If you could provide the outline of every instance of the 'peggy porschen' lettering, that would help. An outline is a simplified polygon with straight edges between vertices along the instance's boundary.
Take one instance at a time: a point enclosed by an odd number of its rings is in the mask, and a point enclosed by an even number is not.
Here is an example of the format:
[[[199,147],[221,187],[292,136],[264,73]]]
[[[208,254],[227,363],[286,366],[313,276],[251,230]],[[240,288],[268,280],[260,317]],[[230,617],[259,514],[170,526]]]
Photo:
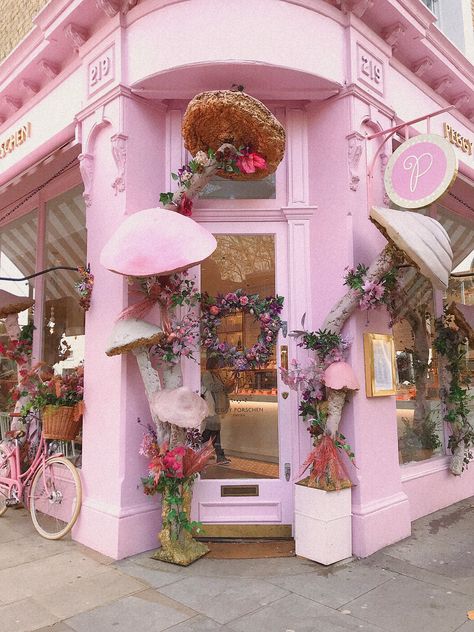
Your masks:
[[[410,178],[410,190],[413,194],[416,191],[420,178],[427,174],[430,170],[433,164],[433,157],[431,153],[426,152],[418,156],[412,154],[406,157],[403,163],[403,168],[408,171],[411,171]],[[424,158],[428,159],[425,163],[425,165],[421,164]]]

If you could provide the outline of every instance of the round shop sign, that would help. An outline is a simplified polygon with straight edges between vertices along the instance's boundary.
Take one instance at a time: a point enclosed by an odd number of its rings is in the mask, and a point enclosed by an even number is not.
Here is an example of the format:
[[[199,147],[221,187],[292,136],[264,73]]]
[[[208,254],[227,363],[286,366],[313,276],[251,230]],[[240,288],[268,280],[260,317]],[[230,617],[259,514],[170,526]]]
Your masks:
[[[391,200],[400,207],[407,208],[420,208],[428,205],[440,197],[450,186],[456,177],[457,173],[457,158],[451,145],[442,137],[430,134],[421,134],[405,142],[392,154],[386,167],[384,179],[386,192]]]

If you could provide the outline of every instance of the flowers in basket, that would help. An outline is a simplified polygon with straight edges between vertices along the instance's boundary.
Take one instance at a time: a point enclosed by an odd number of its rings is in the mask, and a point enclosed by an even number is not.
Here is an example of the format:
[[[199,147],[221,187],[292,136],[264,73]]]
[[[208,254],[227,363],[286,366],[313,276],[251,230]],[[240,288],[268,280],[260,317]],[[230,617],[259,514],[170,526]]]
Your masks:
[[[64,376],[55,375],[43,363],[39,363],[30,370],[24,369],[20,370],[21,379],[13,394],[13,399],[22,403],[20,413],[25,418],[32,410],[41,411],[43,426],[43,433],[46,439],[73,440],[79,432],[83,408],[83,396],[84,392],[83,377],[83,367],[79,367]]]

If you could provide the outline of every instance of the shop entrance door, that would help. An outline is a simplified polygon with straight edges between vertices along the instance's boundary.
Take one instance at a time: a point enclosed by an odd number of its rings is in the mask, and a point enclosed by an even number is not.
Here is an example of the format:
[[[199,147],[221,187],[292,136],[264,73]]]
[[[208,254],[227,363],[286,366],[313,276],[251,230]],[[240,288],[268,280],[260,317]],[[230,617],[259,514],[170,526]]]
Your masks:
[[[291,454],[291,418],[287,389],[281,381],[278,368],[287,355],[286,331],[280,331],[268,365],[239,371],[233,366],[215,366],[215,362],[209,361],[205,346],[201,345],[200,389],[214,390],[216,414],[208,420],[206,434],[215,440],[216,455],[196,485],[193,502],[193,518],[204,523],[206,535],[218,537],[253,537],[290,536],[293,517]],[[244,293],[243,303],[254,295],[264,298],[277,294],[285,298],[281,319],[287,324],[287,225],[278,223],[231,223],[204,223],[216,237],[219,245],[213,255],[201,265],[200,278],[201,291],[213,296]],[[260,325],[251,314],[239,310],[222,318],[218,331],[219,340],[244,352],[251,350],[261,332]]]

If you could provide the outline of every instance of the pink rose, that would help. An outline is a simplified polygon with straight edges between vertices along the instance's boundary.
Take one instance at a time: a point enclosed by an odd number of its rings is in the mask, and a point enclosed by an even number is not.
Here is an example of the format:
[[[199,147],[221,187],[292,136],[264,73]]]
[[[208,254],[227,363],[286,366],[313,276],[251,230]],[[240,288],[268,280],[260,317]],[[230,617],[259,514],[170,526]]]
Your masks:
[[[249,302],[249,298],[246,296],[241,296],[239,300],[240,304],[243,306],[247,305]]]
[[[216,305],[212,305],[209,310],[210,314],[214,315],[218,315],[220,311],[220,310]]]

